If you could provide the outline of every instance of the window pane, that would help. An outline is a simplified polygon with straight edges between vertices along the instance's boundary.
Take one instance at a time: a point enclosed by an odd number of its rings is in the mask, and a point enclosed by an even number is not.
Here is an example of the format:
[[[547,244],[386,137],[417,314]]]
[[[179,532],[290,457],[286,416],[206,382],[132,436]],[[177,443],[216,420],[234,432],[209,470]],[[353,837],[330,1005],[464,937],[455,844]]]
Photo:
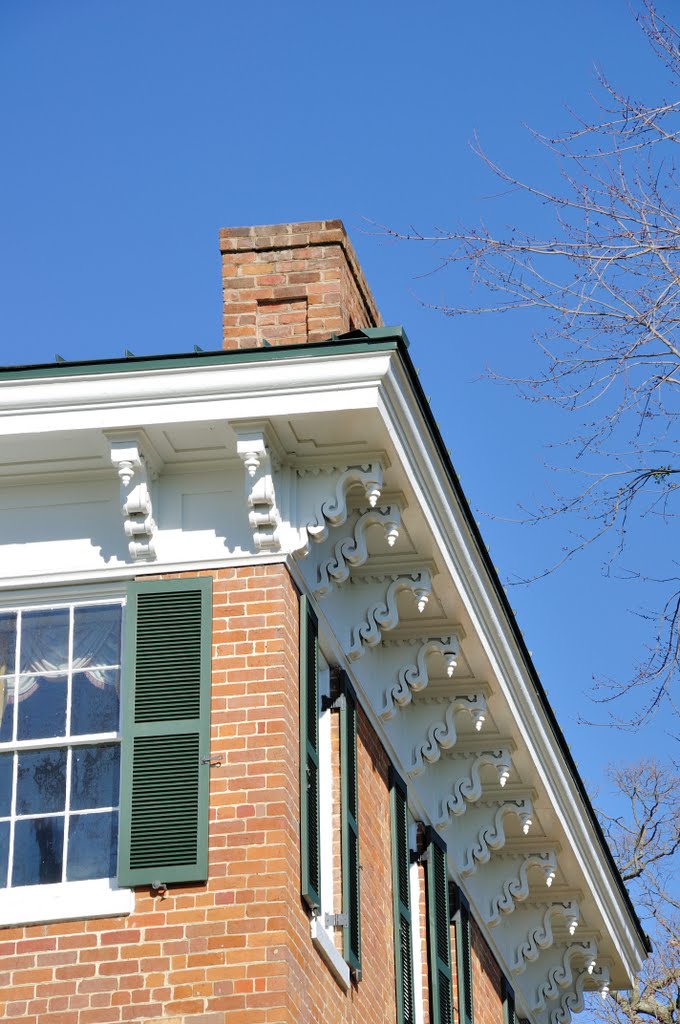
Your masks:
[[[0,888],[7,886],[7,876],[9,852],[9,846],[10,822],[0,822]]]
[[[15,670],[16,624],[16,613],[0,613],[0,676],[7,674],[12,674]]]
[[[98,807],[117,807],[119,798],[119,745],[74,747],[72,752],[71,795],[71,810],[81,810]]]
[[[13,757],[12,753],[4,753],[0,755],[0,817],[6,817],[10,815],[11,807],[12,779]]]
[[[71,735],[80,735],[104,732],[117,732],[119,727],[119,670],[99,670],[86,673],[82,672],[74,674],[72,685]]]
[[[39,674],[55,671],[64,671],[68,666],[68,641],[69,609],[44,609],[25,612],[22,617],[21,658],[21,672]]]
[[[8,742],[12,740],[13,736],[14,694],[15,684],[14,679],[0,679],[0,742]]]
[[[20,752],[18,757],[17,802],[17,814],[37,814],[65,810],[66,749]]]
[[[118,816],[116,812],[74,815],[69,818],[69,830],[67,876],[68,881],[114,877],[116,872],[117,824]]]
[[[18,739],[34,739],[65,735],[66,723],[67,677],[22,676],[19,685],[19,700]]]
[[[64,817],[50,817],[44,818],[18,820],[15,825],[15,834],[12,885],[16,886],[55,883],[61,881],[63,857]]]
[[[120,660],[121,605],[106,605],[79,608],[74,611],[74,637],[73,668],[86,668],[99,665],[118,665]]]

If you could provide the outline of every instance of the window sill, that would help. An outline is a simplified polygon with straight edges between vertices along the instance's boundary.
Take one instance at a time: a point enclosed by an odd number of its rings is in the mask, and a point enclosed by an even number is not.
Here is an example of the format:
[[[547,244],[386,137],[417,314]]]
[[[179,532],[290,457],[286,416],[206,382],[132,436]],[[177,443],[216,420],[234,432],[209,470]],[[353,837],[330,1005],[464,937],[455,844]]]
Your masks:
[[[335,946],[332,937],[326,929],[319,916],[311,918],[311,936],[313,944],[320,954],[344,991],[348,991],[350,984],[350,971],[348,965]]]
[[[134,892],[129,889],[118,889],[114,878],[87,881],[25,887],[3,890],[0,899],[0,927],[45,923],[68,920],[127,915],[133,912],[135,904]]]

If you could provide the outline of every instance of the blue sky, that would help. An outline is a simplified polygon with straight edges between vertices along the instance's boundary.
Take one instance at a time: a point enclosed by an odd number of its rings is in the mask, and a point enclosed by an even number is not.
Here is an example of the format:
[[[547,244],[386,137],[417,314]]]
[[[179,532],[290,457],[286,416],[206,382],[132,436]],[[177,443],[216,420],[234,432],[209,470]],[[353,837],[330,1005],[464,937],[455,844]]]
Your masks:
[[[574,0],[569,4],[486,2],[353,2],[340,4],[156,0],[4,0],[0,7],[0,107],[3,147],[0,198],[0,364],[114,356],[220,347],[219,226],[342,217],[387,323],[403,323],[412,341],[411,353],[502,577],[525,575],[552,561],[565,541],[560,527],[537,532],[502,521],[517,515],[517,503],[539,501],[554,484],[544,444],[573,428],[556,413],[524,404],[509,391],[479,379],[487,364],[523,371],[531,362],[527,319],[449,320],[418,302],[456,302],[468,287],[462,279],[428,274],[438,259],[432,247],[389,242],[373,234],[365,218],[402,229],[473,223],[490,214],[495,186],[469,145],[476,131],[493,157],[521,175],[554,176],[554,169],[523,125],[552,133],[570,124],[565,104],[588,111],[596,61],[616,80],[649,97],[665,85],[624,0]],[[512,588],[511,601],[582,773],[596,783],[609,760],[648,752],[652,733],[627,734],[578,726],[577,717],[600,714],[587,700],[593,675],[626,676],[645,636],[640,619],[627,611],[645,603],[638,590],[601,576],[602,550],[592,552],[532,589]],[[658,721],[653,732],[656,751],[672,746]]]

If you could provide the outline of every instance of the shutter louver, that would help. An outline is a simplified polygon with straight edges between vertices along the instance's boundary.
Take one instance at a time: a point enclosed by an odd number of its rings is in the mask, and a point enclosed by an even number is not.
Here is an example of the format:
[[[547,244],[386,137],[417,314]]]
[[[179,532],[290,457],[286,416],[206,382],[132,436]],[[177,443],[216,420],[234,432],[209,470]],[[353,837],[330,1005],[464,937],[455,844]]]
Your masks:
[[[207,578],[143,581],[129,584],[126,614],[122,736],[118,882],[121,886],[206,880],[208,876],[208,816],[209,764],[201,761],[209,755],[209,730],[212,610],[212,579]]]
[[[343,680],[343,692],[345,699],[341,707],[340,733],[341,753],[342,848],[343,907],[349,921],[344,930],[343,951],[344,958],[357,977],[361,974],[360,888],[358,817],[357,757],[357,707],[355,694],[345,674]]]
[[[448,869],[446,845],[432,829],[427,829],[426,870],[427,920],[428,951],[430,990],[430,1008],[431,1024],[453,1024],[450,937],[450,919],[448,889]]]
[[[319,707],[318,650],[318,630],[317,619],[305,595],[300,598],[300,664],[299,668],[300,690],[300,837],[301,859],[301,895],[313,913],[319,911],[321,886],[320,865],[319,796],[319,746],[318,729]]]
[[[410,863],[408,836],[408,816],[406,786],[393,770],[390,777],[391,801],[392,865],[394,927],[397,1024],[415,1024],[415,1015],[413,997],[413,968],[411,934],[411,909],[409,875]]]
[[[458,890],[457,899],[458,907],[456,915],[456,944],[459,1014],[460,1024],[473,1024],[472,973],[471,942],[471,933],[469,905],[462,893]]]

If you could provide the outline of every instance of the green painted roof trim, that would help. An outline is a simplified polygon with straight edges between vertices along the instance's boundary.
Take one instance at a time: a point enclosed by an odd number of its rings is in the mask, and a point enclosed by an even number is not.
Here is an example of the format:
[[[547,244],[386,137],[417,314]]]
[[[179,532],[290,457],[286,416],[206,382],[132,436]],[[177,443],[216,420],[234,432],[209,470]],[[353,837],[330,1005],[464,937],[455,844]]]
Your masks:
[[[355,331],[339,336],[333,335],[330,341],[314,343],[303,343],[227,351],[222,350],[149,356],[134,356],[105,360],[65,361],[60,356],[57,362],[44,364],[20,365],[0,367],[0,380],[40,379],[46,377],[63,377],[110,373],[137,372],[141,369],[151,371],[158,370],[192,368],[201,365],[225,365],[275,360],[281,358],[309,358],[310,351],[319,357],[336,355],[339,346],[344,354],[358,353],[376,348],[395,349],[398,345],[409,346],[406,334],[401,327],[381,327]]]
[[[131,372],[196,367],[200,365],[223,365],[276,360],[282,358],[309,358],[310,351],[321,357],[356,354],[373,350],[397,351],[401,358],[419,406],[498,597],[506,615],[527,670],[556,741],[569,769],[640,940],[648,952],[652,951],[651,943],[638,917],[627,889],[622,879],[573,758],[541,682],[506,594],[486,547],[408,352],[409,342],[405,331],[399,326],[358,329],[340,336],[332,335],[329,341],[226,351],[199,352],[78,362],[64,362],[27,366],[0,367],[0,381],[9,380],[78,376],[87,374]]]

